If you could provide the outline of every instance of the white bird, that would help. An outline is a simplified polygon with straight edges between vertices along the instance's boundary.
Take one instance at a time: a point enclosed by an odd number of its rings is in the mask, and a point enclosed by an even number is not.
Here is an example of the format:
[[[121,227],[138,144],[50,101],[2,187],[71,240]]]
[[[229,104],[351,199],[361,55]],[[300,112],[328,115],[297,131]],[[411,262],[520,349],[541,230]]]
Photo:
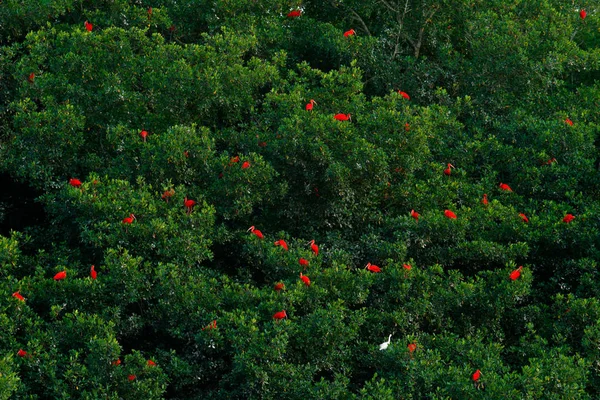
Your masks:
[[[388,339],[389,340],[379,345],[379,350],[383,350],[387,349],[390,343],[392,334],[390,334]]]

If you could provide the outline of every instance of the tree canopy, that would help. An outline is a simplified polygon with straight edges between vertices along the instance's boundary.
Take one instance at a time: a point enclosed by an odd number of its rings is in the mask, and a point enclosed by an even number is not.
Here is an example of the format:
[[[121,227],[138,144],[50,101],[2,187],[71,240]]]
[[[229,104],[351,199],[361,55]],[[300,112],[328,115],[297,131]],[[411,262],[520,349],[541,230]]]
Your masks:
[[[4,0],[0,8],[0,399],[201,399],[591,399],[600,397],[600,10],[596,1],[533,0],[100,0]]]

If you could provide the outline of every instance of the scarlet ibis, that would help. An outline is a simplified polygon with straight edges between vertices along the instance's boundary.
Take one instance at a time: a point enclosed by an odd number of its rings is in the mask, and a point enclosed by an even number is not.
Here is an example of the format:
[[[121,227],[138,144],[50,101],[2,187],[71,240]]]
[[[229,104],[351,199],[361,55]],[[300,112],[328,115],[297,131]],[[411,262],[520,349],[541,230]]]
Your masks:
[[[310,245],[311,249],[315,255],[316,256],[318,256],[319,251],[319,247],[315,244],[315,240],[311,240]]]
[[[91,32],[93,29],[93,25],[86,20],[84,23],[85,29],[89,32]]]
[[[391,341],[391,338],[392,334],[390,334],[387,341],[379,345],[379,350],[383,350],[387,349]]]
[[[136,218],[134,215],[135,214],[130,214],[130,216],[123,219],[122,222],[124,224],[130,225]]]
[[[268,144],[264,141],[262,141],[258,143],[258,146],[261,147],[266,147],[267,145]]]
[[[185,152],[183,153],[186,158],[189,158],[189,151],[185,150],[187,151],[183,151]]]
[[[571,126],[573,126],[573,121],[568,118],[566,118],[565,121],[565,123]]]
[[[519,266],[516,270],[512,271],[509,276],[512,281],[514,281],[520,277],[521,273],[521,272],[523,268],[522,266]]]
[[[151,19],[152,13],[153,12],[152,7],[150,7],[147,9],[148,19]]]
[[[148,132],[144,130],[143,129],[140,133],[140,135],[142,138],[145,143],[146,141],[146,139],[148,135]]]
[[[482,204],[484,205],[488,205],[488,201],[487,194],[485,194],[483,195]]]
[[[250,163],[247,161],[245,161],[242,165],[242,169],[246,169],[250,167]]]
[[[401,91],[398,91],[398,95],[399,94],[405,99],[410,100],[410,96],[405,92]]]
[[[371,272],[376,273],[378,273],[382,271],[380,267],[376,265],[374,265],[370,263],[368,263],[365,268]]]
[[[216,329],[217,327],[217,323],[216,318],[201,330],[210,329]]]
[[[80,180],[75,178],[71,178],[69,181],[69,183],[72,187],[79,188],[81,187],[82,183]]]
[[[409,123],[405,123],[405,131],[408,132],[410,131],[410,125]]]
[[[303,258],[300,258],[299,260],[299,264],[304,267],[305,270],[307,266],[308,268],[309,262],[309,261]]]
[[[27,352],[21,349],[19,349],[18,353],[17,351],[17,356],[21,357],[25,357],[29,354]]]
[[[276,292],[280,292],[281,290],[285,289],[285,284],[283,282],[279,282],[274,285],[274,289]]]
[[[443,171],[445,175],[450,176],[451,174],[451,168],[455,168],[452,164],[448,163],[447,166],[447,168]]]
[[[347,114],[339,113],[335,115],[334,118],[335,119],[339,121],[346,121],[350,120],[351,122],[351,114]]]
[[[240,161],[240,157],[239,156],[235,156],[230,159],[230,165],[233,165],[231,164],[236,163]]]
[[[504,191],[511,192],[512,192],[512,190],[509,185],[504,183],[500,183],[499,186],[500,189]]]
[[[479,369],[475,371],[472,375],[472,379],[475,383],[476,382],[480,379],[481,373]]]
[[[409,345],[407,346],[410,353],[412,353],[416,350],[417,346],[416,343],[412,342],[414,343],[407,344]]]
[[[147,365],[150,366],[156,366],[157,364],[152,360],[147,360]]]
[[[524,221],[523,222],[527,223],[529,222],[528,218],[525,214],[521,213],[519,213],[520,218]]]
[[[343,33],[344,37],[349,37],[355,35],[356,33],[354,29],[351,29]]]
[[[95,266],[93,265],[91,266],[90,275],[93,280],[96,280],[97,276],[97,272],[95,270]]]
[[[550,165],[557,161],[556,158],[552,158],[550,159],[545,163],[548,165]]]
[[[582,20],[586,18],[587,14],[586,10],[584,9],[582,9],[579,14],[579,15]]]
[[[196,205],[196,201],[189,199],[188,200],[187,195],[184,199],[184,207],[187,209],[186,214],[190,215],[192,211],[194,206]]]
[[[116,359],[118,360],[111,362],[111,365],[116,366],[120,365],[121,364],[121,360],[120,359]]]
[[[128,380],[131,381],[135,380],[136,379],[136,375],[132,374],[128,375]]]
[[[287,315],[285,310],[281,310],[283,311],[277,312],[273,315],[273,319],[278,320],[280,320],[284,318],[287,318]]]
[[[164,201],[165,199],[168,204],[168,202],[170,197],[172,197],[175,193],[174,189],[172,187],[171,189],[164,191],[161,197]]]
[[[290,12],[287,15],[288,18],[296,18],[301,16],[302,12],[301,10],[294,10]]]
[[[565,223],[569,223],[575,219],[575,218],[576,217],[571,214],[566,214],[564,218],[563,217],[563,222]]]
[[[305,109],[308,111],[312,111],[315,104],[317,104],[315,100],[311,99],[307,105],[306,103]]]
[[[305,286],[310,286],[311,282],[308,276],[304,275],[301,272],[300,275],[300,279],[304,282]]]
[[[284,239],[282,239],[275,242],[274,243],[275,246],[280,246],[287,251],[288,250],[288,246]]]
[[[12,297],[24,302],[25,300],[25,299],[20,293],[20,291],[19,291],[12,293]]]
[[[408,264],[403,264],[403,268],[408,271],[410,271],[412,268],[412,266]]]
[[[263,239],[264,237],[261,231],[257,229],[253,226],[251,226],[247,231],[251,232],[257,237],[260,239]]]
[[[56,273],[53,279],[56,281],[62,280],[66,278],[67,274],[66,271],[63,271]]]
[[[35,78],[35,73],[32,72],[32,74],[31,72],[28,78],[28,81],[31,83],[33,83]]]
[[[457,217],[455,213],[449,210],[445,210],[444,215],[448,218],[452,219],[456,219]]]
[[[411,210],[410,214],[411,218],[412,216],[417,222],[420,216],[420,214],[413,210]]]

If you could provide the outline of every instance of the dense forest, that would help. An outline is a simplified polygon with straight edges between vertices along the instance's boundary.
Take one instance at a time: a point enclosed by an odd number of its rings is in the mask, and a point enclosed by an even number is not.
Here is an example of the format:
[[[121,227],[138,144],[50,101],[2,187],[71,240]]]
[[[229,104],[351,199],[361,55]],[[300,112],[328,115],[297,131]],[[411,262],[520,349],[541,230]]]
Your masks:
[[[594,0],[0,0],[0,399],[600,399],[600,4]]]

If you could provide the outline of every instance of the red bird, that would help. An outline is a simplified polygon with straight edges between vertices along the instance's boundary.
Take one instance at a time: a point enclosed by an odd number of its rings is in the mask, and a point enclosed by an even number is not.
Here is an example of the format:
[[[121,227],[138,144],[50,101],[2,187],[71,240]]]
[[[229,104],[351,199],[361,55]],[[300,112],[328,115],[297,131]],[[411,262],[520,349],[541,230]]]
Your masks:
[[[144,130],[143,129],[140,133],[140,135],[142,138],[145,143],[146,141],[146,139],[148,135],[148,132]]]
[[[369,270],[369,271],[374,273],[378,273],[382,271],[381,268],[375,265],[373,265],[370,263],[368,263],[365,268]]]
[[[124,224],[130,225],[136,218],[134,215],[135,214],[130,214],[130,216],[123,219],[122,222]]]
[[[484,205],[488,205],[488,201],[487,194],[485,194],[483,195],[482,204]]]
[[[56,281],[62,280],[66,278],[67,274],[66,271],[61,271],[56,274],[53,279]]]
[[[32,72],[32,74],[31,72],[28,78],[28,81],[31,83],[33,83],[35,78],[35,73]]]
[[[565,123],[571,126],[573,126],[573,121],[568,118],[566,118],[565,121]]]
[[[214,320],[206,326],[201,329],[203,332],[206,329],[210,330],[211,329],[216,329],[217,327],[217,322],[218,321]]]
[[[416,350],[417,346],[416,343],[411,343],[407,345],[409,352],[412,353]]]
[[[275,242],[274,243],[275,246],[280,246],[286,250],[287,252],[288,250],[288,246],[284,239],[282,239]]]
[[[300,279],[304,282],[305,286],[310,286],[311,282],[308,276],[304,275],[301,272],[300,275]]]
[[[132,374],[131,373],[128,377],[128,380],[131,381],[135,380],[136,379],[136,375]]]
[[[82,183],[79,179],[73,178],[72,177],[69,181],[69,184],[74,187],[76,188],[80,188],[82,184]]]
[[[95,266],[93,265],[91,266],[90,275],[93,280],[96,280],[97,276],[97,272],[95,270]]]
[[[410,214],[411,218],[412,216],[417,222],[418,220],[420,216],[421,215],[413,210],[411,210]]]
[[[186,212],[188,215],[191,214],[192,211],[194,206],[196,205],[196,201],[189,199],[188,200],[187,195],[184,199],[184,206],[185,206],[187,210]]]
[[[118,360],[112,362],[111,365],[116,366],[120,365],[121,364],[121,360],[120,359],[116,359]]]
[[[261,231],[257,229],[256,230],[254,226],[251,226],[247,231],[251,232],[257,237],[260,239],[263,239],[264,237]]]
[[[250,163],[247,161],[245,161],[242,165],[242,169],[246,169],[250,167]]]
[[[356,33],[354,29],[351,29],[343,33],[344,37],[349,37],[355,35]]]
[[[299,264],[304,267],[305,270],[309,265],[309,261],[303,258],[300,258],[299,260]]]
[[[239,156],[235,156],[230,159],[230,165],[232,165],[234,163],[238,163],[240,160]]]
[[[452,175],[451,174],[451,168],[455,168],[452,164],[448,163],[447,166],[448,167],[444,170],[444,174],[448,176]]]
[[[410,271],[412,268],[412,266],[408,264],[403,264],[403,268],[408,271]]]
[[[399,94],[405,99],[410,100],[410,96],[405,92],[401,91],[398,91],[398,95]]]
[[[147,360],[147,365],[150,366],[156,366],[157,364],[152,360]]]
[[[175,193],[174,189],[172,188],[169,190],[164,191],[164,192],[161,197],[164,201],[165,199],[168,204],[168,202],[169,198],[173,196]]]
[[[519,213],[520,218],[524,221],[523,222],[527,223],[529,222],[528,218],[525,214],[521,213]]]
[[[449,210],[445,210],[444,215],[448,218],[452,219],[456,219],[457,217],[455,213]]]
[[[550,159],[545,163],[548,165],[550,165],[557,161],[556,158],[552,158]]]
[[[305,109],[308,111],[312,111],[315,104],[317,104],[315,100],[311,99],[307,105],[306,103]]]
[[[281,310],[283,311],[277,312],[273,315],[273,319],[278,320],[280,320],[284,318],[287,318],[287,315],[285,310]]]
[[[91,32],[93,29],[93,25],[87,21],[84,22],[85,29],[89,32]]]
[[[12,293],[12,297],[24,302],[25,300],[25,299],[20,293],[20,291],[19,291]]]
[[[569,223],[575,219],[575,218],[576,217],[571,214],[566,214],[564,218],[563,217],[563,222],[565,223]]]
[[[319,251],[319,247],[315,244],[315,240],[311,240],[310,245],[311,249],[315,255],[316,256],[318,256]]]
[[[408,132],[410,131],[410,125],[409,123],[405,123],[405,131]]]
[[[296,18],[301,16],[302,12],[301,10],[294,10],[290,12],[287,15],[288,18]]]
[[[274,285],[274,289],[276,292],[280,292],[281,290],[285,289],[285,286],[283,282],[280,282]]]
[[[17,352],[17,356],[21,357],[25,357],[29,354],[27,352],[21,349]]]
[[[341,121],[346,121],[350,120],[351,122],[351,114],[347,114],[339,113],[334,116],[335,121],[336,120]]]
[[[472,374],[472,378],[474,382],[476,382],[480,379],[481,373],[479,369],[477,370]]]
[[[509,276],[512,281],[514,281],[520,277],[521,273],[521,272],[523,268],[521,265],[519,268],[511,272]]]
[[[582,20],[586,18],[587,14],[586,10],[584,9],[582,9],[579,14],[579,15]]]
[[[500,183],[500,185],[499,186],[501,190],[505,191],[512,192],[512,190],[509,185],[508,185],[504,183]]]
[[[153,12],[152,7],[150,7],[147,9],[148,19],[151,19],[152,13]]]

